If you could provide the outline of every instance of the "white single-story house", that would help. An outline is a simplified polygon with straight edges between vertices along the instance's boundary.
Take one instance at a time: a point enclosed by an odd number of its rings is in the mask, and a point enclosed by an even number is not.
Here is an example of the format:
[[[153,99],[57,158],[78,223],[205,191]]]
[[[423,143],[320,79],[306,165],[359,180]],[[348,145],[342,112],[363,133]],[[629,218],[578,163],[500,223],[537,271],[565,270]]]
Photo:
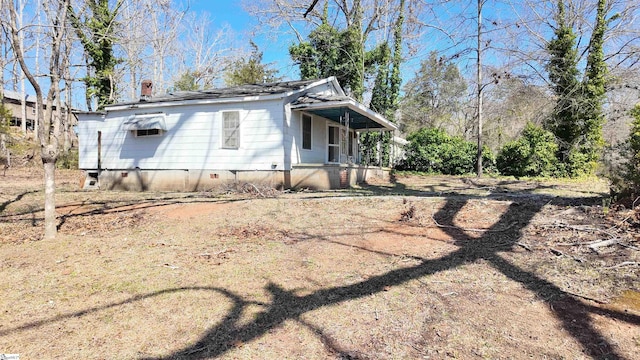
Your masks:
[[[138,101],[109,105],[101,112],[78,112],[79,166],[86,174],[85,188],[98,186],[104,189],[196,191],[213,188],[225,182],[250,182],[285,188],[331,189],[345,187],[367,179],[371,175],[384,176],[385,169],[360,166],[358,134],[367,131],[393,131],[397,129],[393,123],[346,95],[334,77],[324,79],[249,85],[228,88],[170,93],[159,97],[151,97],[151,82],[143,82],[142,98]]]

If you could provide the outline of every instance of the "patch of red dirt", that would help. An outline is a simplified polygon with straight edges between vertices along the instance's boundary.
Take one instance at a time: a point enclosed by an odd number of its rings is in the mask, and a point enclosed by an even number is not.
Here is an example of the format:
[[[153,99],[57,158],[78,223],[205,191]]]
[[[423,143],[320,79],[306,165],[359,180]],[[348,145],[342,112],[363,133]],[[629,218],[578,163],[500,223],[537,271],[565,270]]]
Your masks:
[[[157,209],[166,217],[172,219],[189,219],[198,216],[225,211],[230,208],[230,204],[226,202],[205,202],[201,203],[190,203],[170,204]]]

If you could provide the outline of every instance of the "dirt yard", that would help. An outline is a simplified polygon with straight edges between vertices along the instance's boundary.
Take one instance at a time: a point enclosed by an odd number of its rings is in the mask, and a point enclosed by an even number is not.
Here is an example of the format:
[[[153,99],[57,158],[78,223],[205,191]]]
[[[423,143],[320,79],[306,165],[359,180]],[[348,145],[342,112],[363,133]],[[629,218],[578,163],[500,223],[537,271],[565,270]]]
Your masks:
[[[0,181],[0,353],[20,354],[20,359],[590,359],[640,359],[640,211],[611,207],[603,197],[608,191],[605,182],[545,182],[471,178],[400,176],[388,184],[382,182],[344,191],[279,193],[262,189],[250,192],[218,191],[194,193],[137,193],[78,190],[79,172],[59,172],[57,200],[59,235],[55,241],[42,241],[42,173],[37,169],[9,169]]]

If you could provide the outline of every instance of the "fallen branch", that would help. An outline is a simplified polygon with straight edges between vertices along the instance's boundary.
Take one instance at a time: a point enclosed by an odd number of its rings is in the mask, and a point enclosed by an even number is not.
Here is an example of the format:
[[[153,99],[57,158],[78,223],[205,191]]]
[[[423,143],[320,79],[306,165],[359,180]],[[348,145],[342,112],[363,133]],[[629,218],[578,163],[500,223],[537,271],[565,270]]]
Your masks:
[[[604,269],[613,269],[628,266],[640,266],[640,262],[639,262],[626,261],[619,264],[612,266],[608,267],[604,267]]]
[[[568,294],[574,297],[583,299],[598,303],[598,304],[605,305],[603,304],[608,304],[607,302],[597,299],[593,298],[578,294],[573,293],[566,291],[564,291]]]
[[[631,218],[631,215],[628,216],[624,218],[624,219],[620,221],[616,224],[608,229],[608,230],[612,230],[617,228],[627,221],[627,220]]]
[[[632,245],[621,243],[618,244],[620,245],[627,248],[637,251],[640,251],[640,248],[637,247]]]
[[[603,233],[612,237],[614,236],[610,231],[612,228],[605,230],[595,227],[588,225],[570,225],[560,222],[556,222],[552,224],[541,225],[541,227],[548,228],[561,228],[573,230],[577,231],[592,232],[599,232]]]
[[[266,197],[258,188],[258,187],[251,183],[247,183],[247,185],[249,185],[254,188],[256,192],[264,198],[265,197]]]
[[[588,245],[592,243],[590,242],[588,243],[557,243],[554,245],[559,246],[579,246]]]
[[[591,243],[588,246],[591,250],[597,253],[599,248],[604,247],[610,246],[614,245],[619,244],[620,240],[619,238],[614,238],[612,239],[604,240]]]
[[[515,244],[521,247],[530,252],[532,252],[533,251],[530,246],[521,242],[518,242]]]

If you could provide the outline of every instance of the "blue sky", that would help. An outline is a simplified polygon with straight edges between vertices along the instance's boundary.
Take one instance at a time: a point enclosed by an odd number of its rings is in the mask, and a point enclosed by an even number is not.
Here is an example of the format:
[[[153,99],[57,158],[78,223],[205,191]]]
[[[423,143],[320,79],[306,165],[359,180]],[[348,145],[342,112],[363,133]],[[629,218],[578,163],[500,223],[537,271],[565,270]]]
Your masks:
[[[214,30],[225,23],[230,25],[238,37],[245,41],[236,45],[240,47],[248,47],[248,42],[251,38],[263,53],[263,62],[272,64],[273,68],[277,69],[285,79],[299,79],[299,69],[291,62],[288,52],[288,47],[297,40],[292,36],[282,36],[275,40],[263,34],[250,34],[257,24],[257,20],[242,9],[242,1],[206,0],[189,0],[189,10],[196,12],[207,12],[210,16]],[[419,68],[420,60],[427,58],[430,51],[435,50],[447,51],[451,55],[460,51],[459,47],[452,47],[451,39],[438,31],[434,31],[430,34],[424,36],[425,47],[418,53],[408,54],[402,70],[405,81],[414,76],[415,71]],[[455,2],[443,4],[439,7],[435,18],[426,18],[426,22],[434,22],[436,26],[446,27],[459,22],[459,15],[462,11],[470,17],[475,16],[475,4],[470,2],[465,4]],[[489,20],[500,16],[496,13],[507,13],[498,0],[485,7],[484,14]],[[475,56],[467,52],[465,57],[455,59],[463,71],[474,72]],[[307,0],[298,0],[303,3]],[[467,22],[467,26],[473,25]]]
[[[240,1],[212,0],[214,1],[200,0],[190,0],[189,9],[197,13],[203,12],[207,12],[210,16],[214,29],[227,23],[244,43],[237,44],[241,47],[249,48],[249,40],[253,40],[258,46],[263,53],[263,62],[272,64],[272,68],[276,69],[280,72],[280,76],[290,79],[299,78],[299,73],[290,60],[288,52],[288,48],[294,41],[293,37],[285,38],[280,38],[276,41],[263,35],[251,33],[257,24],[257,20],[243,9]]]

